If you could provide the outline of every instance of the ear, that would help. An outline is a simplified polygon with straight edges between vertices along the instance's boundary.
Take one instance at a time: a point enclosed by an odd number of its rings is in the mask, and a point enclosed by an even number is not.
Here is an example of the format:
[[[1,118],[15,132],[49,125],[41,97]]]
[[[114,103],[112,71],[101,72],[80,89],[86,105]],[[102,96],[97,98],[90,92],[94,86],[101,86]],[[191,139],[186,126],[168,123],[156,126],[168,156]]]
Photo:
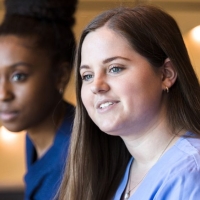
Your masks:
[[[162,69],[162,86],[163,90],[167,90],[167,92],[169,88],[170,90],[170,88],[175,82],[177,78],[177,72],[173,65],[173,64],[169,58],[167,58],[164,62]]]
[[[56,83],[57,90],[61,93],[64,91],[65,87],[68,83],[70,78],[71,72],[69,65],[69,63],[68,62],[64,62],[60,64],[58,68],[58,71],[56,79],[57,80]]]

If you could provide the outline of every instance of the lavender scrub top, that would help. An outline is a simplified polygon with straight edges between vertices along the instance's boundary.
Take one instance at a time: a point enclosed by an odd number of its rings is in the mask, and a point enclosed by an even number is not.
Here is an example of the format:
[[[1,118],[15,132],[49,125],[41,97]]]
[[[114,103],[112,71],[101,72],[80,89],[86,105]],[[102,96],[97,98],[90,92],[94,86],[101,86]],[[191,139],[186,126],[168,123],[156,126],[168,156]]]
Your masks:
[[[181,137],[159,160],[150,170],[145,178],[133,195],[128,200],[200,200],[200,138],[185,137]],[[120,200],[128,181],[128,177],[130,168],[133,158],[131,158],[126,169],[125,174],[114,196],[113,200]],[[194,135],[188,132],[186,135]]]

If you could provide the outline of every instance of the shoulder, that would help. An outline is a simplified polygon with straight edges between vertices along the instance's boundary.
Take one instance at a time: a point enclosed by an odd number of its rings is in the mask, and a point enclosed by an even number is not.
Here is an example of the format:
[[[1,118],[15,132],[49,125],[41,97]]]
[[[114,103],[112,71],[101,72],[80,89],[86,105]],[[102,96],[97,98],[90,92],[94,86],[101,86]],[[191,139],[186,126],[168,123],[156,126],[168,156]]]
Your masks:
[[[200,172],[199,168],[182,168],[181,170],[177,169],[175,170],[177,171],[171,174],[164,180],[163,181],[156,195],[156,199],[162,199],[169,200],[173,199],[186,200],[197,200],[200,196],[200,184],[198,184],[200,179]]]
[[[165,160],[165,165],[163,166],[170,175],[170,178],[175,177],[187,175],[187,176],[191,176],[195,174],[200,175],[200,138],[190,137],[191,136],[187,137],[181,137],[174,146],[169,151],[165,157],[164,162]]]
[[[75,106],[69,103],[70,102],[65,102],[65,109],[66,107],[65,111],[66,109],[65,117],[64,121],[69,120],[73,120],[74,119],[75,111]]]
[[[64,118],[61,125],[58,130],[58,134],[60,131],[60,133],[64,133],[64,132],[66,133],[71,132],[74,118],[75,114],[75,107],[71,104],[67,102],[65,102],[65,113]]]
[[[165,160],[165,170],[163,180],[161,181],[159,190],[156,195],[156,199],[164,199],[169,200],[173,199],[186,200],[184,199],[191,200],[195,200],[199,199],[200,195],[200,184],[198,184],[200,177],[200,139],[192,137],[183,137],[176,143],[174,147],[168,155],[168,160],[169,161]]]
[[[200,169],[200,138],[196,137],[191,133],[187,133],[187,135],[186,137],[182,137],[175,145],[175,150],[178,155],[179,156],[180,156],[179,160],[184,163],[187,167],[194,170],[195,169],[199,171]]]

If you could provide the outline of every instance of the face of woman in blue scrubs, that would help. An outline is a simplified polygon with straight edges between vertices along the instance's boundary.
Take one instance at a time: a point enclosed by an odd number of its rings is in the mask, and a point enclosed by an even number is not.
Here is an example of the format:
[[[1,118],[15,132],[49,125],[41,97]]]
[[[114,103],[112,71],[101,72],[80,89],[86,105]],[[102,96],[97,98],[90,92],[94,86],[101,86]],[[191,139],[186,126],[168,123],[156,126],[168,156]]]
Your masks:
[[[57,100],[56,85],[55,76],[52,71],[50,60],[43,51],[30,46],[30,38],[24,39],[11,35],[0,36],[0,118],[1,124],[11,131],[19,131],[33,128],[37,129],[44,124],[47,118],[52,111]]]
[[[164,82],[162,80],[163,73],[162,75],[161,69],[155,70],[145,58],[139,54],[129,45],[127,40],[110,29],[105,27],[102,27],[88,34],[83,42],[81,54],[80,74],[83,80],[81,94],[83,103],[89,115],[101,130],[109,134],[123,136],[132,134],[134,132],[147,130],[153,127],[159,119],[162,119],[165,115],[162,108],[164,104],[163,103],[162,93],[165,88]]]

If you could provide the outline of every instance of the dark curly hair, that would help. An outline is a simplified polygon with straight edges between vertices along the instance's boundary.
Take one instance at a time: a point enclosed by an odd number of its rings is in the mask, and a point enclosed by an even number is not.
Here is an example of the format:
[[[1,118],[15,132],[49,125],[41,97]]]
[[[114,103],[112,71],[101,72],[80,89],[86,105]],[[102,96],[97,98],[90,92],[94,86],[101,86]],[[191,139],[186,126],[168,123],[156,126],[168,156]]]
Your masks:
[[[5,7],[6,11],[4,19],[0,27],[0,35],[15,35],[19,37],[26,38],[30,39],[36,47],[45,50],[47,54],[52,61],[52,65],[58,64],[62,62],[66,62],[70,63],[69,68],[72,68],[73,57],[76,44],[74,35],[72,31],[72,27],[75,23],[74,14],[76,10],[77,0],[13,0],[5,0]]]

